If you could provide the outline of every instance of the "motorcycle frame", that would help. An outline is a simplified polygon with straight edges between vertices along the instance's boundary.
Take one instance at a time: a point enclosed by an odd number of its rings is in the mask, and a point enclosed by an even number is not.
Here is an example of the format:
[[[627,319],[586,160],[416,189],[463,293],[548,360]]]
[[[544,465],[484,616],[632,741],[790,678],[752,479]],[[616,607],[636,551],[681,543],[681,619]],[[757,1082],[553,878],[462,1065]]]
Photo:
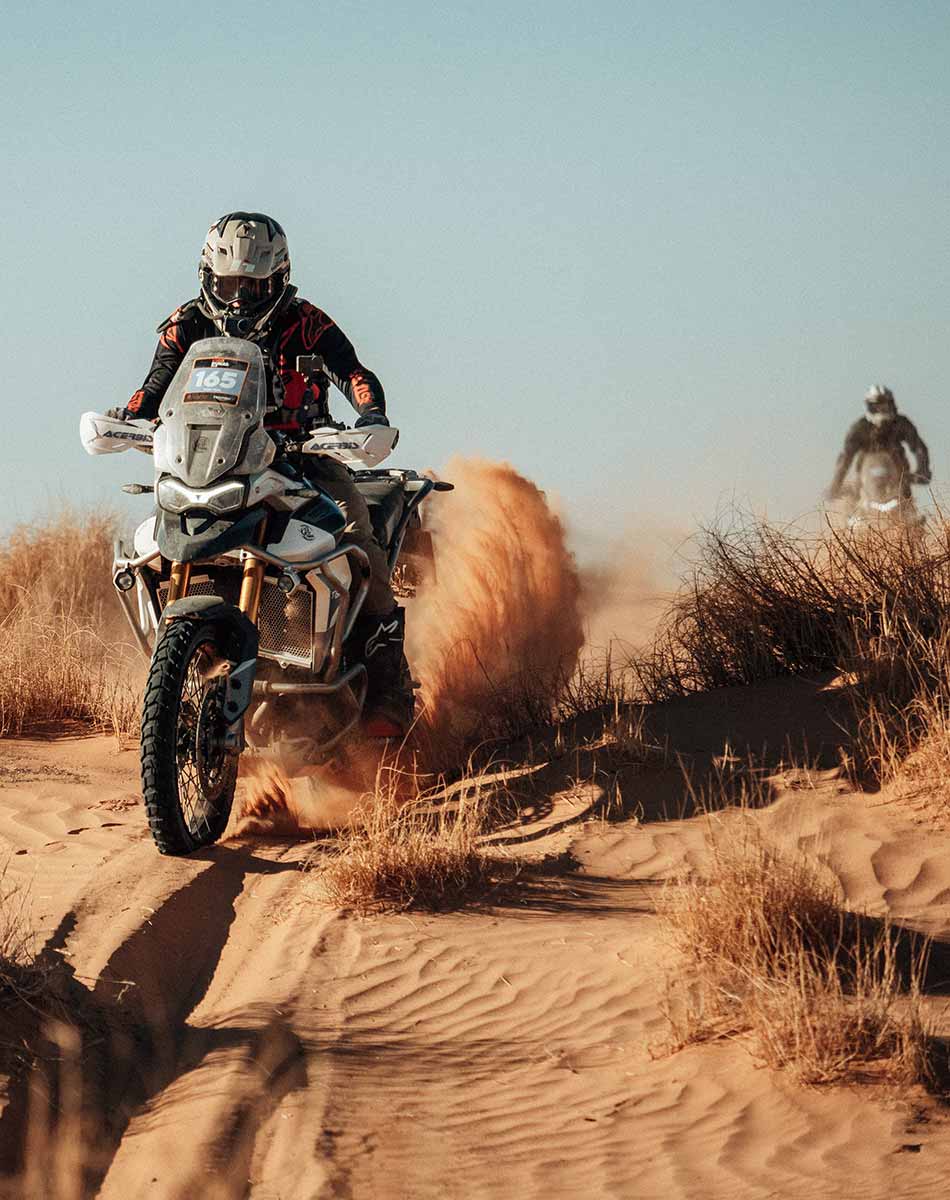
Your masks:
[[[248,583],[251,570],[262,579],[265,566],[269,565],[295,577],[316,571],[339,601],[342,611],[334,625],[329,647],[315,681],[304,683],[255,680],[254,693],[258,695],[312,694],[327,695],[337,692],[365,675],[365,667],[358,664],[338,678],[343,646],[360,612],[370,585],[370,563],[365,551],[354,545],[345,543],[303,562],[291,562],[258,546],[245,545],[235,549],[246,556],[243,564],[242,597],[247,604],[254,598]],[[125,556],[116,542],[112,580],[139,649],[150,659],[154,650],[139,622],[137,613],[133,607],[133,587],[119,588],[116,581],[120,574],[127,573],[144,586],[156,623],[162,618],[154,571],[144,570],[163,557],[158,550],[136,557]],[[358,570],[358,583],[355,597],[332,570],[330,564],[346,556]],[[186,593],[191,570],[184,572],[184,589],[178,599]],[[172,579],[176,578],[174,568],[193,564],[172,564]],[[256,623],[256,611],[246,613]]]
[[[435,481],[428,479],[422,479],[421,486],[410,493],[406,501],[403,513],[396,527],[387,559],[387,565],[391,575],[395,568],[403,543],[410,519],[421,503],[436,487]]]

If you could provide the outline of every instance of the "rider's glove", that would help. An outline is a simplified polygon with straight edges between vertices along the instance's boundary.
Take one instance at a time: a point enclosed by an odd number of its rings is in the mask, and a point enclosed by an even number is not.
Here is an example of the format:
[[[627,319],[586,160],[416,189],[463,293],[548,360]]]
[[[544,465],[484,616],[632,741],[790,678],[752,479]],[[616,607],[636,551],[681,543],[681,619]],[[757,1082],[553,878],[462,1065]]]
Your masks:
[[[125,406],[108,409],[104,415],[108,418],[116,420],[127,420],[131,415]]]
[[[911,483],[916,485],[925,486],[929,485],[931,482],[931,476],[929,472],[916,472],[911,475]]]
[[[364,414],[359,417],[354,424],[354,428],[361,428],[373,426],[378,426],[389,427],[389,422],[385,414],[376,411],[372,411]]]

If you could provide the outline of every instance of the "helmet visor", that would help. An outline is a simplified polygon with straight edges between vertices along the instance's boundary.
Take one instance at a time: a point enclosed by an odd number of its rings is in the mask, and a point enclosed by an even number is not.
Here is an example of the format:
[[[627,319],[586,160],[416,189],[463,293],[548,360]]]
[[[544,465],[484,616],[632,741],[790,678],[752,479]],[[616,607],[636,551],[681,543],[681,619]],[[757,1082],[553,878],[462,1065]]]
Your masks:
[[[875,398],[866,400],[866,407],[869,416],[881,418],[885,418],[895,415],[896,411],[896,406],[892,397],[877,397]]]
[[[254,308],[270,300],[276,293],[279,282],[279,275],[275,274],[265,278],[256,278],[245,276],[211,276],[211,290],[217,299],[230,306]]]

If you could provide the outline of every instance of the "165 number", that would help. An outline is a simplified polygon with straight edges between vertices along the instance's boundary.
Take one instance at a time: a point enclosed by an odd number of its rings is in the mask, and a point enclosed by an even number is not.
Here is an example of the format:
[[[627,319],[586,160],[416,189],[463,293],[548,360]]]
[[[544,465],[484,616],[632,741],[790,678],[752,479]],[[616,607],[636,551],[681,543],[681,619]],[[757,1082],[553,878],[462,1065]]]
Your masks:
[[[197,369],[194,374],[194,384],[196,388],[209,391],[218,390],[231,392],[235,389],[238,381],[238,372],[234,370],[214,368],[210,369]]]

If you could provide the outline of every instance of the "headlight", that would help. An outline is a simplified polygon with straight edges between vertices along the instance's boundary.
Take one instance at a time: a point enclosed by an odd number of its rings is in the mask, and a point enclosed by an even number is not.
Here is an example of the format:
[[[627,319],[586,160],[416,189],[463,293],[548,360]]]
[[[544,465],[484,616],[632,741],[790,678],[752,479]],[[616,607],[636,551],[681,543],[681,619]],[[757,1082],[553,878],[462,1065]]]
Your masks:
[[[159,481],[156,491],[158,506],[168,512],[179,514],[189,509],[199,508],[206,509],[219,514],[229,512],[241,507],[245,503],[246,483],[242,480],[229,480],[204,489],[194,489],[171,477],[165,477]]]

